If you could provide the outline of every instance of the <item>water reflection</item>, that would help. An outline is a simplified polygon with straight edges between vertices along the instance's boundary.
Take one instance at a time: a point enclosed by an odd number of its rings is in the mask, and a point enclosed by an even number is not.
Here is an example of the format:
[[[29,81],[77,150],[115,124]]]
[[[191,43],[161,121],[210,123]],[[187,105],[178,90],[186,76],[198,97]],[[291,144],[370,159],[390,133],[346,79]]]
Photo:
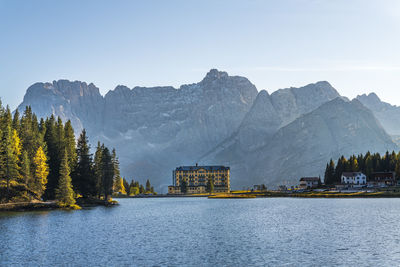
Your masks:
[[[254,199],[210,200],[202,198],[168,198],[166,199],[121,199],[119,207],[109,208],[101,207],[70,212],[54,211],[0,214],[0,265],[40,265],[49,266],[69,264],[83,266],[118,266],[125,265],[148,266],[178,265],[185,266],[244,266],[287,265],[341,265],[346,266],[397,265],[400,259],[400,238],[399,234],[400,206],[400,199]]]

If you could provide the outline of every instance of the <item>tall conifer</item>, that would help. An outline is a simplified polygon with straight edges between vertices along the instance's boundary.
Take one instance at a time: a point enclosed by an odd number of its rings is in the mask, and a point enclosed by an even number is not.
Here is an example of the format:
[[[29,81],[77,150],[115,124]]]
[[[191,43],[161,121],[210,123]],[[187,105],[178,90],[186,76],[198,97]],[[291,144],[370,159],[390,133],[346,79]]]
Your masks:
[[[59,178],[58,185],[55,192],[56,199],[58,200],[61,205],[70,206],[74,204],[75,204],[74,193],[72,186],[72,184],[70,174],[70,170],[68,164],[68,158],[66,150],[64,150],[64,155],[61,162],[60,170],[60,174]]]

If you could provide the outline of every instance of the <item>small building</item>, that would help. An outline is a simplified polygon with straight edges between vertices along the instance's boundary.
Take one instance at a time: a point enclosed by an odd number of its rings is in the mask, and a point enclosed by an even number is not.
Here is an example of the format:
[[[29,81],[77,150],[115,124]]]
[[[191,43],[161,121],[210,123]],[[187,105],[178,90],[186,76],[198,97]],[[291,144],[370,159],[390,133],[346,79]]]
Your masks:
[[[180,186],[168,186],[168,194],[181,194],[181,190]]]
[[[299,188],[302,189],[308,189],[317,188],[321,183],[321,181],[319,177],[302,177],[300,180]]]
[[[262,184],[258,185],[254,185],[253,188],[254,190],[259,191],[263,191],[267,190],[267,186],[266,188],[265,184]]]
[[[288,190],[286,185],[279,185],[278,187],[278,191],[282,191],[283,192]]]
[[[373,172],[371,176],[371,181],[369,181],[369,183],[370,185],[382,187],[387,186],[393,186],[397,185],[397,182],[395,172]]]
[[[361,187],[366,185],[367,183],[366,179],[366,175],[361,172],[343,172],[341,176],[341,183],[352,187]]]
[[[214,188],[213,192],[219,192],[230,193],[230,167],[220,166],[199,166],[196,162],[196,166],[181,166],[176,168],[172,173],[172,185],[168,187],[168,194],[183,194],[181,186],[185,183],[186,190],[186,194],[206,193],[207,189],[207,184],[212,183]]]

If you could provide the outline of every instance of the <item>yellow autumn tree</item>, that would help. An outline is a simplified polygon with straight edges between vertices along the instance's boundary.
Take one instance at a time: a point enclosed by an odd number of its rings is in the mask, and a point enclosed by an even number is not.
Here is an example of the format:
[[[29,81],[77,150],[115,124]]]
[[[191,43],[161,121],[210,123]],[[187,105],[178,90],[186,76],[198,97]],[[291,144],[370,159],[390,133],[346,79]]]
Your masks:
[[[116,193],[127,194],[123,181],[123,178],[120,177],[117,182],[116,191]]]
[[[7,126],[1,137],[0,148],[0,178],[6,182],[6,194],[7,200],[9,200],[12,187],[16,186],[21,180],[20,167],[19,165],[20,161],[19,157],[21,154],[21,142],[19,137],[16,131]]]
[[[49,173],[49,168],[47,164],[47,159],[42,147],[40,146],[37,151],[33,160],[33,162],[35,167],[34,176],[34,180],[32,186],[33,191],[34,191],[40,199],[46,188],[47,181],[47,177]]]

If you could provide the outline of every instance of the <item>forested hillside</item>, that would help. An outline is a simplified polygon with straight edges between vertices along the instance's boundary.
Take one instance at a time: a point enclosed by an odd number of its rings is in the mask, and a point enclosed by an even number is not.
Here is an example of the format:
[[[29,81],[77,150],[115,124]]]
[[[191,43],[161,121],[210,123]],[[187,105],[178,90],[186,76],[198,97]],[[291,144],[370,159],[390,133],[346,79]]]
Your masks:
[[[120,177],[119,164],[115,149],[111,151],[105,146],[99,142],[93,157],[86,132],[82,131],[77,141],[70,121],[63,123],[61,119],[51,116],[46,119],[38,119],[29,106],[25,110],[21,116],[17,109],[13,116],[9,107],[3,107],[0,101],[0,203],[41,200],[57,200],[60,205],[67,206],[74,205],[77,197],[107,199],[114,193],[125,193],[154,192],[149,181],[145,191],[144,187],[132,181],[131,186],[125,189],[126,180]]]

